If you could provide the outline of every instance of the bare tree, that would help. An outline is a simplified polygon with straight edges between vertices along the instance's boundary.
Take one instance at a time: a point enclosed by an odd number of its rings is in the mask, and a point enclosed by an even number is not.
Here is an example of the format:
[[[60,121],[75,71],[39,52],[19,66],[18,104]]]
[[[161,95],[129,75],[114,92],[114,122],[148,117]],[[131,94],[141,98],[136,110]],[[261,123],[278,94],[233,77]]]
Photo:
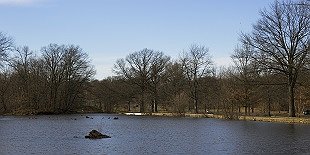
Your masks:
[[[30,105],[32,101],[30,101],[30,92],[31,90],[29,88],[31,84],[30,80],[30,74],[31,62],[33,59],[33,52],[26,46],[22,47],[15,48],[16,54],[11,60],[9,63],[10,65],[14,70],[14,71],[18,76],[18,83],[16,83],[20,86],[21,90],[20,95],[22,96],[20,97],[22,100],[22,104],[25,104],[25,107],[30,107]]]
[[[152,55],[153,57],[154,51],[152,50],[148,49],[144,49],[133,53],[128,55],[125,59],[118,59],[114,67],[114,69],[115,73],[129,80],[140,88],[141,99],[140,106],[140,112],[144,112],[145,108],[145,97],[149,84],[151,69]]]
[[[186,103],[188,96],[186,93],[186,89],[187,81],[186,81],[183,69],[182,64],[176,61],[171,63],[167,64],[167,68],[165,71],[165,84],[164,88],[165,96],[167,96],[167,102],[171,103],[170,107],[172,107],[174,112],[183,113],[185,112],[187,104]]]
[[[7,112],[11,110],[29,114],[31,113],[50,112],[54,113],[67,112],[76,108],[75,106],[85,102],[86,89],[95,72],[86,53],[78,46],[70,45],[63,45],[51,44],[41,49],[42,57],[37,57],[27,46],[15,48],[13,44],[13,39],[0,32],[0,65],[1,69],[0,74],[0,110]],[[10,51],[15,52],[12,56],[8,57]]]
[[[167,65],[171,57],[165,56],[163,52],[155,52],[152,59],[151,66],[151,79],[150,77],[151,83],[151,89],[153,96],[152,112],[158,112],[158,101],[159,97],[158,94],[160,83],[162,80],[163,75]]]
[[[242,99],[245,109],[245,115],[250,114],[250,110],[252,107],[252,112],[254,108],[253,105],[254,101],[253,99],[255,91],[255,90],[259,85],[257,84],[259,76],[259,67],[257,63],[252,59],[254,53],[252,47],[248,45],[244,44],[242,46],[238,46],[235,50],[233,55],[231,57],[233,60],[234,64],[235,74],[231,75],[237,80],[240,90],[242,93],[243,99]]]
[[[0,100],[1,106],[0,111],[4,112],[4,113],[8,111],[8,107],[7,102],[8,104],[10,97],[9,99],[10,93],[9,91],[11,82],[10,81],[10,75],[11,77],[9,70],[8,71],[7,69],[3,71],[0,75]]]
[[[8,99],[4,97],[7,91],[9,75],[6,73],[8,72],[7,68],[4,68],[3,70],[4,64],[4,63],[7,59],[8,53],[9,51],[13,50],[14,46],[13,43],[13,39],[10,37],[1,32],[0,33],[0,65],[1,69],[0,78],[0,91],[1,99],[0,101],[2,104],[3,111],[5,112],[9,109],[7,109],[7,105],[5,100],[7,100]]]
[[[32,56],[30,60],[29,74],[29,91],[30,101],[34,108],[39,110],[42,111],[46,111],[46,110],[51,107],[48,104],[49,97],[48,99],[49,92],[47,88],[48,88],[48,83],[47,78],[44,61],[42,58],[43,57],[36,57],[35,55],[33,56]]]
[[[49,88],[50,106],[54,107],[54,112],[67,112],[74,104],[78,102],[79,97],[77,96],[84,93],[83,90],[84,84],[90,81],[95,72],[89,61],[88,56],[80,47],[72,45],[65,46],[65,45],[50,44],[46,47],[42,48],[44,62],[46,75]]]
[[[128,55],[125,59],[118,59],[114,67],[114,72],[119,75],[125,78],[130,82],[140,88],[141,99],[140,106],[140,112],[145,112],[145,103],[147,92],[151,91],[153,95],[153,103],[155,103],[151,105],[153,111],[157,111],[157,106],[158,88],[160,80],[166,65],[170,58],[166,56],[161,52],[156,51],[145,48],[145,49],[133,53]]]
[[[12,38],[5,35],[4,33],[0,32],[0,66],[4,65],[3,64],[3,61],[5,61],[8,55],[7,52],[12,50],[14,49],[13,40]]]
[[[254,58],[261,65],[265,68],[281,73],[287,78],[287,82],[289,94],[289,116],[295,117],[295,103],[294,99],[295,93],[294,91],[299,74],[306,64],[310,57],[309,47],[310,43],[309,39],[310,27],[310,9],[308,1],[300,1],[298,2],[288,1],[281,3],[276,1],[271,7],[270,10],[266,10],[261,11],[261,17],[253,27],[254,31],[250,34],[243,34],[241,37],[242,42],[253,47],[257,52]]]
[[[64,77],[63,74],[64,73],[63,66],[64,65],[63,61],[63,57],[65,50],[65,46],[63,45],[60,46],[56,44],[51,44],[47,46],[42,48],[41,50],[43,54],[43,57],[45,66],[45,70],[47,78],[49,89],[49,97],[50,107],[55,111],[60,108],[60,103],[58,102],[59,96],[59,92],[62,81]]]
[[[194,44],[195,45],[191,45],[188,51],[184,51],[183,56],[182,54],[181,60],[185,73],[187,79],[190,87],[190,95],[191,97],[194,101],[195,112],[198,113],[198,106],[199,98],[198,94],[199,86],[199,78],[201,78],[209,74],[212,69],[212,63],[210,55],[209,57],[208,49],[204,46],[202,46]]]
[[[78,102],[78,95],[83,94],[83,91],[86,83],[90,81],[95,73],[94,68],[90,65],[90,61],[87,54],[83,52],[83,50],[78,46],[70,45],[65,47],[65,51],[63,55],[63,77],[64,75],[63,81],[64,85],[63,83],[64,89],[63,87],[62,94],[63,98],[62,101],[64,102],[63,105],[62,109],[65,110],[69,110],[75,105],[73,104]]]

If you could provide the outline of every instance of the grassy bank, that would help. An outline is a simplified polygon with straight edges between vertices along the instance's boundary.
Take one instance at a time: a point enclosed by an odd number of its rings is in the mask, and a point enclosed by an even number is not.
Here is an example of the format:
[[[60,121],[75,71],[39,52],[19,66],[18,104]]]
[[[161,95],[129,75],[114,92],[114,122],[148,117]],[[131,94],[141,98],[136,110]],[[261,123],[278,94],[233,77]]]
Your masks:
[[[259,121],[267,122],[271,122],[288,123],[295,123],[306,124],[310,124],[310,118],[308,117],[268,117],[252,116],[239,116],[238,119],[241,120]]]
[[[284,117],[276,116],[272,117],[254,116],[237,116],[233,118],[229,118],[224,116],[225,115],[206,114],[195,114],[187,113],[183,114],[175,113],[139,113],[139,115],[143,115],[160,116],[171,116],[169,117],[177,116],[175,117],[179,116],[195,118],[207,118],[226,119],[242,120],[247,121],[256,121],[269,122],[288,123],[309,124],[310,124],[310,117]],[[133,113],[132,114],[133,116]]]

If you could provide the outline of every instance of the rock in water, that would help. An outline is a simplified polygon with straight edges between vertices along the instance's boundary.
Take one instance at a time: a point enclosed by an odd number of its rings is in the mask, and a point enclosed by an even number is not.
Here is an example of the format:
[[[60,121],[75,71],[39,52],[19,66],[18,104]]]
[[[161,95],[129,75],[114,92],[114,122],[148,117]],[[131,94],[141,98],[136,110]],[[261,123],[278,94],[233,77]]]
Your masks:
[[[94,139],[111,138],[110,136],[106,135],[105,135],[101,133],[96,130],[92,130],[93,131],[89,132],[89,135],[86,135],[85,138]]]

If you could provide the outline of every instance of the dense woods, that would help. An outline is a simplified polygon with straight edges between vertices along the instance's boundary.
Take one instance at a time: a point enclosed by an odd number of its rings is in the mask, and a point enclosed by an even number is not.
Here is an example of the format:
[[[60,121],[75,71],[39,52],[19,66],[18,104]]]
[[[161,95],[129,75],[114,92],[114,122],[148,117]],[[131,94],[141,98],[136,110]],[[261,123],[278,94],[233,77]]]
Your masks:
[[[41,48],[41,56],[38,56],[26,46],[22,47],[15,47],[11,38],[3,33],[0,34],[1,39],[0,46],[2,58],[1,77],[1,93],[1,113],[11,112],[34,113],[66,113],[71,111],[80,105],[85,102],[85,96],[87,88],[92,77],[95,73],[90,63],[88,56],[80,47],[72,45],[63,45],[51,44]]]
[[[20,111],[26,111],[40,113],[61,113],[74,112],[78,109],[85,107],[95,107],[103,112],[140,112],[211,113],[222,114],[230,117],[240,115],[282,115],[294,117],[301,114],[303,110],[310,109],[310,29],[310,6],[309,1],[287,1],[273,3],[271,7],[260,12],[261,17],[253,26],[252,32],[240,34],[240,42],[231,55],[234,65],[226,68],[214,66],[208,48],[204,45],[194,44],[182,51],[179,58],[173,59],[161,51],[146,48],[139,51],[133,51],[124,58],[118,59],[115,63],[113,70],[116,75],[102,80],[93,80],[95,72],[87,55],[79,46],[51,44],[41,48],[39,56],[26,46],[17,48],[10,36],[0,32],[0,63],[1,67],[0,82],[0,113],[12,113]]]

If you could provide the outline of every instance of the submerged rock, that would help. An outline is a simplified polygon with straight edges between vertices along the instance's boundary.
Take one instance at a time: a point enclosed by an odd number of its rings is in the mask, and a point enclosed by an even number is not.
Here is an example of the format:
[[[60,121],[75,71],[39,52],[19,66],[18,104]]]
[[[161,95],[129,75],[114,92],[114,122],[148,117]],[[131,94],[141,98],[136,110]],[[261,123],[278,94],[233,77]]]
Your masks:
[[[110,136],[106,135],[105,135],[101,133],[96,130],[91,130],[93,131],[89,132],[89,134],[85,136],[85,138],[94,139],[111,138]]]

